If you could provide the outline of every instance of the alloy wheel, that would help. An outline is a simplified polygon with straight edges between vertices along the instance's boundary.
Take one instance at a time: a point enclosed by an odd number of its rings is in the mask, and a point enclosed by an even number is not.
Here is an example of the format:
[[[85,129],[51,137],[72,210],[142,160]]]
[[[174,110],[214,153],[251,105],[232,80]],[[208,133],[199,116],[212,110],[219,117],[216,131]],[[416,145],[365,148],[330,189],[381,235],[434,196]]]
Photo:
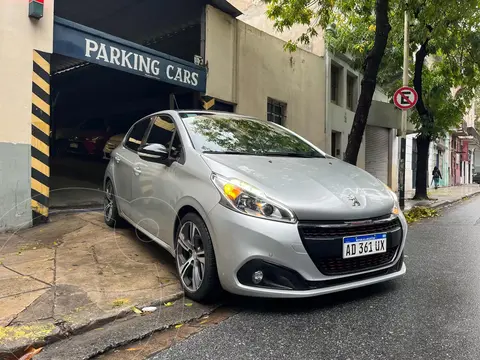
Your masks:
[[[107,222],[111,220],[113,215],[114,199],[113,191],[113,187],[111,182],[108,182],[106,186],[105,192],[104,203],[104,210],[105,218]]]
[[[177,266],[181,281],[184,287],[191,292],[196,292],[201,286],[204,278],[205,270],[205,253],[202,238],[198,227],[193,222],[189,221],[183,224],[179,232],[177,243],[176,255],[177,261]]]

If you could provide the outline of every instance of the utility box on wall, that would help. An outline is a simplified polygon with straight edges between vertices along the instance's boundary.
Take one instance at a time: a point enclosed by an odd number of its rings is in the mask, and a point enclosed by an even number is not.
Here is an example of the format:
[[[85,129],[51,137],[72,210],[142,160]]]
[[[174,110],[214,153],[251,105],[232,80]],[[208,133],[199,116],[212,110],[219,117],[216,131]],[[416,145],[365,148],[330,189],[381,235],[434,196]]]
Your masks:
[[[34,19],[39,19],[43,17],[44,1],[45,0],[30,0],[29,3],[29,17],[36,18]]]

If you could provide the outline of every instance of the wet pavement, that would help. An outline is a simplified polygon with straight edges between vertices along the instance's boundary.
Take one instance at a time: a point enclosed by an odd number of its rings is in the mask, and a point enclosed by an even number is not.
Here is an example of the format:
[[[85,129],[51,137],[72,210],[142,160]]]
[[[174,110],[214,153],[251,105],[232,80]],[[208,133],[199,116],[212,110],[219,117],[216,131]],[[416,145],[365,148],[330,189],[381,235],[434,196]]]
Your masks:
[[[49,223],[12,233],[0,234],[0,355],[23,349],[33,343],[50,342],[71,334],[109,322],[133,313],[132,306],[142,307],[153,304],[162,304],[184,296],[177,277],[173,257],[150,240],[130,227],[112,229],[106,226],[101,212],[82,212],[74,214],[62,214],[51,217]]]
[[[428,189],[428,195],[431,200],[412,200],[411,198],[415,195],[415,191],[408,191],[406,194],[405,211],[409,210],[414,207],[431,207],[433,208],[442,207],[466,197],[470,197],[480,192],[480,184],[469,184],[467,185],[463,185],[447,187],[442,187],[437,189],[431,188]]]
[[[480,195],[459,204],[443,210],[441,217],[422,221],[410,227],[406,253],[407,275],[402,279],[379,285],[333,295],[304,300],[258,300],[234,297],[229,300],[229,305],[240,310],[238,314],[213,327],[208,328],[180,342],[150,358],[152,360],[173,359],[341,359],[362,360],[387,359],[480,359]]]

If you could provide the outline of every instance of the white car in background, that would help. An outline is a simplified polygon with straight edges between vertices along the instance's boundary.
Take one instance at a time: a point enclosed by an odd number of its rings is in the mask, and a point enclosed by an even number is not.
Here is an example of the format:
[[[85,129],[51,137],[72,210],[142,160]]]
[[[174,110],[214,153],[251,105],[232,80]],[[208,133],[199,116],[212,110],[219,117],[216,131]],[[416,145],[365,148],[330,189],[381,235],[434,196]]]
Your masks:
[[[109,138],[104,147],[103,151],[104,155],[103,158],[107,160],[109,160],[111,155],[111,152],[120,145],[122,141],[125,136],[125,134],[118,134]]]

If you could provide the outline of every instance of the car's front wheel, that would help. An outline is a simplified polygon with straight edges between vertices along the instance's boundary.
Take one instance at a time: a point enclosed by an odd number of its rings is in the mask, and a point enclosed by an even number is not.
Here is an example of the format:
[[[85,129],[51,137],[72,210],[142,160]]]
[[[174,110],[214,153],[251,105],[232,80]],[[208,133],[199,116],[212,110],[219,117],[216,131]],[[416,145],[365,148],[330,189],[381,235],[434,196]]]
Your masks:
[[[208,302],[216,300],[221,293],[221,288],[218,277],[215,255],[209,231],[201,217],[194,213],[189,213],[182,218],[177,232],[176,243],[176,263],[182,286],[187,296],[195,301]]]
[[[104,220],[106,224],[110,227],[122,227],[124,224],[124,220],[120,217],[117,205],[113,184],[111,180],[107,180],[105,187],[104,202]]]

